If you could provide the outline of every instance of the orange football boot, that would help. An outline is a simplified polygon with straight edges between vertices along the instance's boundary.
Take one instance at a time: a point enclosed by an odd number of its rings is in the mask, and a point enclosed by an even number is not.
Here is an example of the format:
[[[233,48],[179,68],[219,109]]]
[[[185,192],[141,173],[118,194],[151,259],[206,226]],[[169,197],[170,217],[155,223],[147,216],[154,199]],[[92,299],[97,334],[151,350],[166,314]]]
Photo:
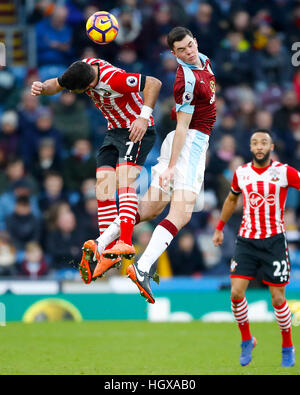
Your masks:
[[[105,258],[104,256],[99,254],[97,242],[93,240],[89,240],[84,243],[82,250],[83,250],[83,254],[81,262],[79,268],[82,278],[85,284],[89,284],[97,278],[103,276],[105,272],[114,267],[119,268],[121,265],[121,258],[119,257],[112,259]]]
[[[103,253],[100,258],[100,260],[97,265],[92,276],[92,279],[96,279],[98,277],[102,277],[109,269],[114,268],[120,268],[120,267],[122,263],[122,258],[120,257],[119,256],[113,259],[107,258],[106,258]]]
[[[82,251],[82,257],[81,261],[79,265],[79,270],[81,274],[82,280],[83,280],[85,284],[90,284],[93,279],[93,274],[98,262],[100,261],[100,255],[98,251],[98,249],[97,242],[93,240],[88,240],[83,244]]]
[[[133,245],[129,245],[120,240],[116,242],[116,243],[112,248],[104,251],[103,253],[104,257],[111,259],[113,259],[117,257],[117,256],[121,256],[125,258],[130,260],[134,258],[136,253],[135,249]]]

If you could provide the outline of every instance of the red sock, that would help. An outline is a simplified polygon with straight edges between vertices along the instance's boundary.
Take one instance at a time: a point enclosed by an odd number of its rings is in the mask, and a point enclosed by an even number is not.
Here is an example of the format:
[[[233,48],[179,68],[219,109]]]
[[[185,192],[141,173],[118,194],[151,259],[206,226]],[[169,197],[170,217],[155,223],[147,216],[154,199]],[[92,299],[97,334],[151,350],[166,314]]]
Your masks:
[[[248,304],[246,299],[245,296],[242,300],[237,300],[231,299],[231,306],[232,312],[237,323],[241,333],[242,341],[247,341],[251,339],[252,335],[251,335],[249,323],[248,318]]]
[[[118,193],[119,195],[119,205],[120,227],[120,240],[124,241],[127,244],[132,245],[132,237],[133,229],[135,224],[137,211],[138,207],[138,200],[136,192],[133,187],[124,187],[119,189]]]
[[[286,300],[285,300],[283,304],[279,306],[273,306],[274,308],[276,320],[278,324],[281,331],[282,337],[282,347],[291,347],[293,346],[291,334],[291,314],[289,306]]]
[[[117,209],[116,202],[115,200],[108,200],[102,201],[98,200],[98,223],[99,231],[100,235],[106,230],[115,219],[118,215]],[[107,249],[111,248],[115,243],[116,242],[112,242],[105,248]]]

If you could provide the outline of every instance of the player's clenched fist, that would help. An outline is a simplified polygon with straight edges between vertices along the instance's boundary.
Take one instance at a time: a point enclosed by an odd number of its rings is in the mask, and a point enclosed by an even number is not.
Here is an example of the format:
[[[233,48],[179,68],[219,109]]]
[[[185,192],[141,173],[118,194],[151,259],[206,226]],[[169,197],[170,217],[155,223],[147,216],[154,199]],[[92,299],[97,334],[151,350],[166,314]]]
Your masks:
[[[216,246],[218,246],[222,244],[224,239],[224,235],[222,231],[218,230],[216,230],[213,236],[213,244]]]
[[[44,85],[43,83],[39,81],[36,81],[32,83],[31,92],[32,95],[35,96],[41,95],[43,90]]]

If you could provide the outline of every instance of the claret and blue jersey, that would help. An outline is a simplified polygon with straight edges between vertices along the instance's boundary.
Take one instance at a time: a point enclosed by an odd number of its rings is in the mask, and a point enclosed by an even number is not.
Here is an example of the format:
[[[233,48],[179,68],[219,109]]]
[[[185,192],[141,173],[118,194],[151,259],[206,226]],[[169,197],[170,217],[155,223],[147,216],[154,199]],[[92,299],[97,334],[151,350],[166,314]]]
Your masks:
[[[203,66],[200,68],[188,64],[178,59],[178,67],[173,92],[176,105],[176,112],[181,111],[186,113],[193,114],[189,129],[195,129],[210,136],[216,120],[216,84],[215,77],[212,71],[209,58],[203,54],[199,53],[200,60]]]

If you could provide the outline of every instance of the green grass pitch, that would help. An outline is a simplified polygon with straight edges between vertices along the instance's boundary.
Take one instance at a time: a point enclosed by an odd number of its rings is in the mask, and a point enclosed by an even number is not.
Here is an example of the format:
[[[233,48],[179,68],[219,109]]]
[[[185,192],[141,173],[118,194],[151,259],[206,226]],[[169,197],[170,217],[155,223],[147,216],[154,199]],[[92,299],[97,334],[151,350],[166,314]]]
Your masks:
[[[253,335],[257,337],[258,344],[254,351],[252,364],[243,368],[239,366],[240,342],[240,334],[235,324],[223,323],[218,324],[197,322],[185,323],[152,323],[140,321],[111,321],[107,322],[86,322],[78,323],[68,322],[29,324],[17,323],[8,323],[6,327],[0,327],[1,344],[0,359],[0,375],[30,375],[34,374],[59,375],[184,375],[300,375],[300,369],[300,346],[300,327],[293,327],[293,337],[296,350],[296,366],[292,368],[281,368],[281,336],[276,323],[256,323],[251,325]]]

